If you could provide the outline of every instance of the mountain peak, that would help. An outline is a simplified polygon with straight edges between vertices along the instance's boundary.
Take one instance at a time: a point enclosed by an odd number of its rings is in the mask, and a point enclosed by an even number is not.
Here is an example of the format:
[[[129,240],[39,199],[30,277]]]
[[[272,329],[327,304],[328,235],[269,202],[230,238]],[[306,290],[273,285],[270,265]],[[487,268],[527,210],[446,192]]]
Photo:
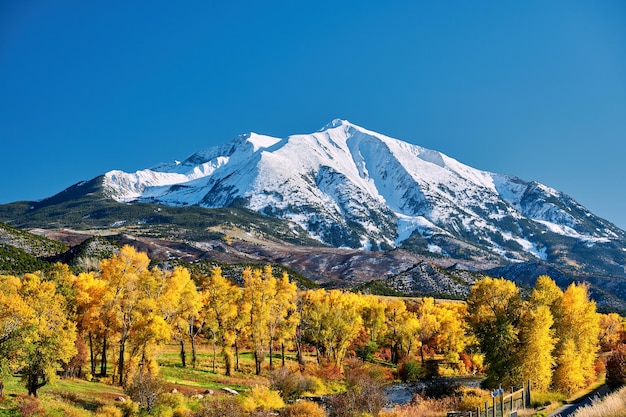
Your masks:
[[[624,231],[595,216],[567,196],[541,184],[472,168],[437,151],[427,149],[362,128],[343,119],[334,119],[318,132],[278,138],[254,133],[243,134],[231,142],[194,155],[178,165],[165,165],[129,174],[118,171],[107,173],[103,185],[108,195],[121,202],[148,202],[177,206],[201,206],[211,208],[240,205],[254,211],[293,222],[308,232],[310,236],[332,246],[371,249],[398,247],[418,247],[420,251],[434,253],[444,257],[495,258],[516,262],[537,259],[548,260],[559,256],[558,244],[575,245],[586,250],[605,250],[607,245],[623,248]],[[626,265],[626,252],[620,249],[612,260],[616,270]],[[582,264],[584,259],[563,259],[564,264]]]
[[[350,126],[354,126],[348,120],[337,118],[336,118],[332,120],[332,121],[321,128],[320,131],[325,131],[330,129],[337,128],[343,126],[349,127]]]

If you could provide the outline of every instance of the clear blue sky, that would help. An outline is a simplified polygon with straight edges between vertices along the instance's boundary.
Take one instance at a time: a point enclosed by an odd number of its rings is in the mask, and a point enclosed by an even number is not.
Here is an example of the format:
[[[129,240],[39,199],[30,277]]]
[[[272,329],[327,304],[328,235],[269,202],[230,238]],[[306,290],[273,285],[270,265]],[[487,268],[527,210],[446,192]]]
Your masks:
[[[133,171],[187,156],[250,131],[277,136],[312,132],[338,117],[388,135],[440,151],[474,167],[541,182],[565,192],[597,214],[626,229],[626,1],[322,1],[62,1],[0,0],[0,203],[40,199],[112,169]]]

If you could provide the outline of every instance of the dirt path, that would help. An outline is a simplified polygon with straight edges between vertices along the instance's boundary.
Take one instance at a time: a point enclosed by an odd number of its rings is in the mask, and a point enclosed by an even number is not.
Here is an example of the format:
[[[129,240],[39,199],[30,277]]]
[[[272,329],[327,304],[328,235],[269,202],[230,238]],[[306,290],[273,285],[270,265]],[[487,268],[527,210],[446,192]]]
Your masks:
[[[571,404],[567,404],[561,407],[549,415],[549,417],[567,417],[573,415],[578,409],[587,405],[591,404],[593,400],[604,397],[606,395],[611,392],[606,385],[602,385],[597,389],[593,392],[586,396],[586,398],[581,401],[577,403]]]

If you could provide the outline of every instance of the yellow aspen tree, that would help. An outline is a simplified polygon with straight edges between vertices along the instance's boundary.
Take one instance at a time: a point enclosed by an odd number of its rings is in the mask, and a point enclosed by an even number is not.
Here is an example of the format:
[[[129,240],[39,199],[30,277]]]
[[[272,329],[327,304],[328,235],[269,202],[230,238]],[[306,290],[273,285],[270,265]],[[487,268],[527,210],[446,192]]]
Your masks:
[[[569,395],[579,390],[584,387],[586,378],[580,355],[577,350],[576,345],[573,339],[566,339],[564,342],[560,343],[557,358],[558,363],[553,375],[553,386],[559,391]]]
[[[271,314],[271,307],[276,290],[276,280],[273,276],[270,269],[266,270],[254,269],[248,273],[244,270],[243,278],[244,282],[243,295],[243,299],[248,315],[247,327],[243,330],[245,331],[254,354],[255,362],[255,371],[258,376],[261,372],[261,365],[265,357],[265,348],[269,345],[270,339],[270,335],[268,331]]]
[[[348,348],[352,342],[360,333],[362,326],[362,321],[360,313],[360,296],[350,292],[344,292],[337,290],[326,291],[327,304],[329,308],[327,312],[322,331],[321,336],[329,361],[341,367]]]
[[[9,377],[23,365],[22,360],[26,343],[28,339],[28,334],[32,327],[35,312],[31,306],[25,301],[21,294],[22,282],[19,277],[6,275],[0,275],[0,397],[4,396],[4,380]]]
[[[552,328],[554,322],[552,314],[547,305],[540,305],[536,306],[530,306],[524,313],[520,335],[521,346],[519,355],[521,378],[525,381],[530,381],[534,389],[541,392],[548,390],[552,380],[553,368],[555,364],[553,353],[556,343],[554,332]]]
[[[241,290],[228,279],[223,276],[222,271],[220,267],[216,267],[211,270],[211,275],[204,280],[203,284],[202,293],[204,308],[205,325],[214,333],[215,339],[219,342],[224,360],[225,370],[225,375],[230,376],[233,370],[233,358],[232,347],[235,341],[235,327],[238,316],[238,302],[241,297]]]
[[[317,363],[321,363],[321,357],[320,352],[323,348],[321,340],[321,334],[325,310],[329,307],[326,304],[326,291],[322,289],[316,290],[309,290],[302,293],[300,297],[301,333],[304,340],[310,343],[315,347]],[[302,358],[299,358],[302,364]]]
[[[326,360],[336,365],[341,366],[349,346],[362,330],[361,305],[361,300],[359,295],[351,293],[345,293],[339,290],[310,290],[302,294],[302,321],[307,339],[311,341],[316,347],[319,362],[321,353],[325,356]]]
[[[551,278],[547,275],[543,275],[538,277],[530,297],[530,301],[531,305],[536,306],[543,305],[549,307],[554,317],[557,311],[556,308],[560,303],[563,296],[563,292]]]
[[[555,327],[558,343],[555,350],[556,356],[556,368],[554,374],[554,385],[559,391],[567,392],[583,387],[593,381],[595,377],[595,364],[599,348],[599,340],[600,324],[594,301],[589,300],[587,288],[584,284],[572,284],[563,292],[563,296],[558,308],[559,313],[555,317]],[[571,360],[571,351],[576,351],[577,357],[575,363],[580,369],[574,370]]]
[[[417,316],[419,323],[419,329],[418,334],[420,346],[420,354],[422,365],[425,363],[424,349],[438,333],[440,330],[440,324],[437,317],[434,298],[430,297],[425,297],[419,303],[417,311]]]
[[[289,280],[288,274],[284,272],[281,279],[277,280],[275,304],[272,313],[270,328],[272,328],[270,346],[274,340],[281,348],[281,356],[282,366],[285,367],[285,344],[290,341],[294,340],[297,326],[300,321],[300,315],[297,306],[298,296],[298,292],[296,283]],[[270,355],[270,369],[272,368],[271,363],[271,352]]]
[[[90,369],[91,375],[96,375],[96,352],[94,344],[96,339],[102,338],[103,326],[102,308],[108,282],[98,279],[92,272],[87,273],[81,273],[75,277],[72,283],[76,313],[75,321],[77,326],[77,331],[79,335],[87,339],[89,348],[90,358]]]
[[[165,289],[158,299],[158,303],[161,314],[165,320],[171,327],[172,337],[180,346],[180,355],[182,367],[186,367],[186,356],[185,341],[189,332],[189,325],[190,317],[197,317],[200,307],[201,301],[194,282],[191,278],[189,271],[185,268],[177,266],[172,272],[168,274],[165,283]]]
[[[434,304],[434,313],[438,327],[438,332],[433,338],[434,348],[441,354],[445,355],[448,361],[455,363],[460,360],[460,353],[463,352],[467,343],[466,326],[467,306],[463,303],[444,302],[442,303]]]
[[[56,284],[51,281],[42,281],[36,274],[26,274],[22,280],[21,294],[25,302],[32,308],[33,312],[31,323],[32,329],[24,347],[22,378],[26,385],[29,395],[37,396],[39,388],[56,379],[56,372],[61,361],[66,362],[75,354],[76,327],[74,323],[68,319],[65,309],[65,298],[57,292]]]
[[[125,369],[126,351],[127,343],[130,338],[138,317],[137,307],[143,295],[142,287],[144,286],[142,282],[150,272],[148,268],[150,260],[145,253],[137,252],[132,246],[124,245],[118,254],[109,259],[102,260],[100,264],[101,278],[107,282],[109,290],[105,296],[104,309],[110,312],[106,322],[105,339],[103,354],[103,361],[106,356],[106,341],[109,331],[113,330],[117,332],[119,347],[116,373],[118,385],[124,385],[127,369]]]
[[[376,343],[377,345],[381,343],[386,331],[386,304],[379,296],[369,295],[362,295],[363,306],[361,313],[364,327],[368,334],[370,341]]]
[[[412,315],[407,309],[404,301],[400,299],[392,299],[386,302],[385,316],[386,316],[387,339],[391,352],[391,362],[397,365],[402,355],[402,342],[406,339],[405,334],[405,326],[407,321]]]

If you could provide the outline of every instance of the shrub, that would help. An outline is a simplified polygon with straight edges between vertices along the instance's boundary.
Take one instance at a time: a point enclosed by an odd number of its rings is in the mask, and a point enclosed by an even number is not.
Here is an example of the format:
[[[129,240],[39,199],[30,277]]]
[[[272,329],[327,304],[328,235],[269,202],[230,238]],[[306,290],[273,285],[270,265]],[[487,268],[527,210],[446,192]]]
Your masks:
[[[283,408],[285,404],[278,391],[271,390],[269,387],[256,385],[252,389],[250,395],[244,399],[243,404],[244,409],[250,412],[257,410],[265,411],[276,410]]]
[[[130,383],[125,387],[125,391],[133,401],[138,403],[140,406],[150,412],[156,404],[163,391],[163,383],[157,376],[149,372],[139,372],[134,375]]]
[[[327,415],[325,411],[317,404],[313,402],[304,400],[306,401],[299,401],[295,403],[288,406],[280,413],[281,417],[326,417]]]
[[[201,408],[193,414],[193,417],[244,417],[248,414],[244,409],[240,401],[235,397],[223,397],[221,398],[215,399],[205,402]]]
[[[102,407],[101,407],[96,411],[95,416],[98,417],[123,417],[123,415],[122,411],[118,408],[114,406],[110,405],[106,405]]]
[[[307,377],[298,372],[294,372],[286,368],[281,368],[274,371],[270,374],[270,388],[279,392],[284,401],[292,402],[301,397],[304,392],[314,392],[318,389],[319,379],[312,377]]]
[[[626,345],[622,344],[609,356],[606,366],[606,383],[610,388],[614,389],[626,383]]]
[[[18,409],[22,416],[28,417],[43,416],[46,414],[41,404],[37,398],[26,395],[20,395],[18,398]]]
[[[423,370],[419,363],[415,360],[409,360],[402,363],[399,368],[398,373],[399,378],[404,382],[413,382],[419,379],[424,376]]]
[[[334,397],[331,401],[332,415],[340,417],[366,414],[377,415],[386,403],[386,396],[384,390],[384,375],[377,367],[365,366],[361,363],[350,363],[350,367],[346,371],[346,377],[347,391],[343,394]]]

